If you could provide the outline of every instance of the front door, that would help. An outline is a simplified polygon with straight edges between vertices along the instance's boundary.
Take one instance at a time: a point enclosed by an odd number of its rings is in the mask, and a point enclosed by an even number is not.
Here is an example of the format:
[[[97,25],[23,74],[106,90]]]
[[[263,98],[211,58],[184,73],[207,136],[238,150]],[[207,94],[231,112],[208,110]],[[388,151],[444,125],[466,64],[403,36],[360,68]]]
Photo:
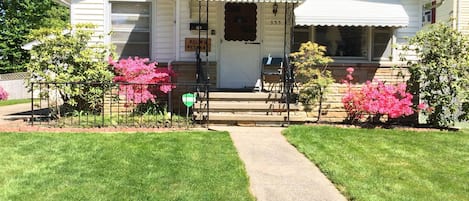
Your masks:
[[[259,12],[258,7],[255,3],[225,3],[223,17],[223,31],[221,41],[219,75],[219,86],[222,88],[250,88],[256,86],[260,77],[260,43],[258,15]]]

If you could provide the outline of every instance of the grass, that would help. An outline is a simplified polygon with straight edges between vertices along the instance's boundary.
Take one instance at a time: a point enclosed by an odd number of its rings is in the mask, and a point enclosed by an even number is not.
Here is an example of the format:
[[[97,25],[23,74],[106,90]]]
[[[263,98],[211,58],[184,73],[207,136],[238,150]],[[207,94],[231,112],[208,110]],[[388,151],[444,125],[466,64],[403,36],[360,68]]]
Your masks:
[[[192,120],[177,115],[173,115],[172,121],[169,115],[155,114],[139,114],[135,115],[127,114],[114,114],[94,115],[92,114],[88,115],[84,115],[75,115],[65,116],[53,121],[52,123],[58,126],[63,127],[99,127],[122,126],[145,127],[169,127],[171,123],[177,127],[192,126]]]
[[[340,128],[330,127],[319,127],[295,126],[287,129],[284,133],[288,140],[317,165],[349,200],[397,200],[401,201],[412,200],[438,201],[443,200],[469,200],[469,132],[417,132],[397,130]]]
[[[108,134],[84,133],[33,133],[0,133],[0,191],[0,200],[184,200],[254,200],[248,189],[248,179],[243,166],[227,132],[169,132],[167,133],[134,133],[126,134],[122,133]]]
[[[13,99],[11,100],[4,100],[0,101],[0,106],[3,106],[12,105],[26,103],[31,103],[31,99]]]

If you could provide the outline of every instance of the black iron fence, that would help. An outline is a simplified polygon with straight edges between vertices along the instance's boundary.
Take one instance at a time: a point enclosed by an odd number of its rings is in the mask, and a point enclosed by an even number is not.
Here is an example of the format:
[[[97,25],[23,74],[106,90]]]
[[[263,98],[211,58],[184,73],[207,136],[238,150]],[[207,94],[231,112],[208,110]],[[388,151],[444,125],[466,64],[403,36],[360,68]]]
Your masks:
[[[98,83],[76,82],[61,83],[49,82],[34,82],[29,84],[33,91],[31,98],[31,116],[29,121],[31,125],[42,125],[60,127],[142,127],[184,127],[205,126],[209,124],[208,112],[204,117],[195,117],[192,111],[194,107],[204,107],[208,111],[208,99],[210,88],[210,84],[180,83],[138,84],[134,83]]]

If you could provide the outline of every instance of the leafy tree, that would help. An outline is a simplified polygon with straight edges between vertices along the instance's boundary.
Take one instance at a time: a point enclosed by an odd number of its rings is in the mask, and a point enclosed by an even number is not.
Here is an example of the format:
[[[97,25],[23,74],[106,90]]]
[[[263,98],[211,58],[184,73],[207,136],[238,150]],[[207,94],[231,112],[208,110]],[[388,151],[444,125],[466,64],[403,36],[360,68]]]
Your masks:
[[[428,123],[434,126],[443,127],[452,126],[457,119],[462,120],[467,120],[469,116],[469,108],[467,103],[469,96],[468,90],[469,88],[469,41],[467,37],[445,24],[441,23],[432,26],[427,30],[422,30],[415,36],[409,40],[409,44],[403,47],[405,51],[414,50],[417,54],[418,60],[408,60],[403,57],[401,58],[408,63],[411,74],[410,84],[417,85],[412,87],[419,90],[420,98],[430,107],[425,111],[428,115]]]
[[[307,104],[311,104],[319,101],[318,121],[320,119],[322,100],[323,102],[323,97],[326,92],[327,87],[334,82],[331,72],[327,70],[327,64],[333,61],[329,56],[325,56],[326,48],[310,41],[301,44],[299,51],[289,55],[292,57],[292,63],[295,67],[295,77],[300,86],[300,95],[299,97],[301,101]]]
[[[100,43],[94,44],[89,41],[93,35],[95,26],[87,24],[81,24],[70,29],[69,33],[65,33],[60,29],[41,29],[33,31],[32,35],[40,44],[34,47],[31,51],[31,58],[30,63],[26,65],[28,70],[32,75],[32,81],[37,82],[49,82],[60,83],[56,85],[52,85],[42,91],[53,90],[57,90],[64,102],[64,106],[70,106],[76,110],[98,111],[101,107],[103,103],[103,97],[113,79],[114,74],[109,68],[107,58],[110,52],[108,47]],[[63,83],[77,83],[75,84],[61,84]],[[46,85],[39,85],[43,87],[47,87]],[[89,84],[79,84],[85,82]]]
[[[58,28],[64,28],[68,22],[69,18],[69,9],[59,5],[51,0],[2,0],[0,3],[0,73],[14,72],[26,70],[24,66],[29,60],[29,52],[20,47],[26,43],[29,42],[27,37],[33,29],[38,29],[42,27],[49,28],[57,27]]]

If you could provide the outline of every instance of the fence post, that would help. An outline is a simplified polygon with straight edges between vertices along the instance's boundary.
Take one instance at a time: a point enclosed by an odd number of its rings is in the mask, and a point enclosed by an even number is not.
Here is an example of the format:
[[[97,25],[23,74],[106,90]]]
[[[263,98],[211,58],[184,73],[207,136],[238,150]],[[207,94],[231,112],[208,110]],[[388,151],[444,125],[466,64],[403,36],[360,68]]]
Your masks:
[[[31,82],[31,117],[30,122],[31,120],[31,126],[33,126],[34,122],[34,90],[33,86],[34,88],[34,84],[35,83]]]
[[[210,116],[209,118],[210,113],[209,104],[210,101],[209,100],[210,84],[208,83],[206,83],[206,94],[207,110],[207,121],[206,119],[207,124],[207,128],[209,128],[209,122]]]
[[[105,99],[105,95],[104,90],[105,92],[104,88],[105,88],[101,82],[102,92],[103,92],[102,95],[102,104],[100,104],[104,106]],[[102,118],[102,127],[104,127],[105,123],[105,119],[104,108],[105,107],[101,108]]]

